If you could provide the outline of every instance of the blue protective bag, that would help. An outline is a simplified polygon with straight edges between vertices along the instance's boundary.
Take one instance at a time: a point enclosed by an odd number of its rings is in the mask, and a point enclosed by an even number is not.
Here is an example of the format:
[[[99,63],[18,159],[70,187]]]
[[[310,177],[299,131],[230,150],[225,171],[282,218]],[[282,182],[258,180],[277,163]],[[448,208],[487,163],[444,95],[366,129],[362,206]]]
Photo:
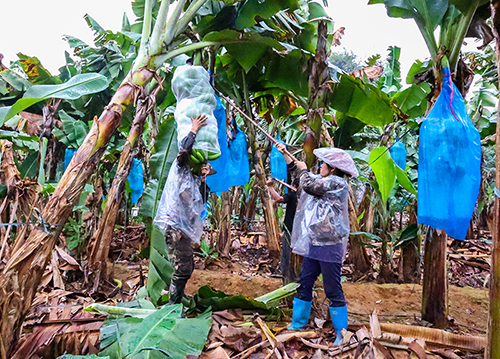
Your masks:
[[[77,150],[78,149],[73,149],[67,148],[65,149],[64,164],[64,171],[67,168]]]
[[[443,68],[443,88],[434,106],[420,127],[419,152],[418,183],[418,222],[437,229],[445,230],[450,237],[461,240],[465,238],[477,200],[479,191],[481,176],[480,168],[481,156],[480,136],[467,113],[462,95],[452,82],[449,68]]]
[[[130,187],[132,192],[131,200],[132,204],[137,204],[144,191],[144,186],[143,167],[141,159],[134,158],[132,164],[129,174],[127,178]]]
[[[287,164],[285,159],[283,155],[277,149],[274,143],[271,150],[270,158],[271,176],[277,178],[277,179],[287,181]],[[277,139],[278,142],[283,143],[279,138],[279,133]]]
[[[397,139],[395,143],[390,147],[389,151],[391,156],[394,161],[401,169],[405,170],[406,168],[406,156],[407,154],[406,149],[404,144]]]
[[[207,177],[207,184],[209,187],[211,192],[223,192],[228,191],[230,186],[228,180],[228,167],[229,155],[227,137],[226,114],[225,107],[218,96],[215,95],[217,103],[214,115],[217,121],[218,131],[218,140],[220,147],[221,154],[219,158],[209,162],[217,173],[214,174]]]
[[[250,172],[248,154],[247,142],[245,134],[241,131],[235,123],[234,124],[236,128],[236,132],[233,139],[229,141],[229,152],[230,160],[228,164],[228,186],[239,186],[244,185],[249,182],[250,176]]]

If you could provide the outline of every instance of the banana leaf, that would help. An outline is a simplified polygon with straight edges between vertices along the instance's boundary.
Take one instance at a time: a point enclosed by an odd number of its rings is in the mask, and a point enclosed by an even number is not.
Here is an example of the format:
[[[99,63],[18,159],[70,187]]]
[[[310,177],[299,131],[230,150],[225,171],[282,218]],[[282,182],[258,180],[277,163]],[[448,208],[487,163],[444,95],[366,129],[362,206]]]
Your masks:
[[[271,312],[273,308],[268,307],[265,303],[244,296],[240,294],[236,295],[229,295],[221,291],[216,290],[207,285],[200,288],[194,298],[196,308],[203,310],[211,307],[213,311],[219,311],[227,309],[234,309],[239,308],[245,310],[255,310],[267,314]]]
[[[108,82],[105,76],[95,73],[88,73],[75,76],[65,83],[57,85],[36,85],[31,87],[25,92],[23,97],[15,102],[13,106],[4,108],[0,113],[0,125],[20,112],[33,105],[41,101],[53,98],[72,100],[77,99],[84,95],[96,93],[102,91],[108,87]]]
[[[170,168],[176,157],[178,152],[176,129],[174,118],[169,118],[161,125],[155,140],[154,153],[151,157],[150,162],[150,168],[152,179],[148,184],[143,194],[140,210],[140,214],[145,218],[149,224],[147,227],[151,242],[149,270],[146,288],[153,303],[158,304],[161,297],[161,291],[169,285],[173,269],[167,257],[167,250],[164,237],[160,230],[155,226],[150,223],[155,216],[157,208]]]
[[[334,109],[343,113],[347,116],[355,118],[366,124],[376,126],[383,126],[394,121],[395,118],[401,118],[405,117],[401,110],[394,105],[390,97],[373,85],[364,83],[362,80],[349,75],[343,75],[341,79],[340,83],[336,84],[330,99],[330,104]]]
[[[182,359],[187,357],[200,355],[208,336],[212,320],[205,315],[195,318],[181,318],[182,310],[182,304],[166,306],[153,312],[145,318],[129,316],[121,316],[111,317],[105,321],[101,330],[101,356],[107,356],[111,359],[140,359],[144,358],[155,359],[165,358]]]
[[[375,175],[381,195],[383,201],[386,202],[396,182],[396,173],[394,161],[393,161],[387,148],[385,147],[378,147],[373,149],[370,153],[369,157],[370,165]]]

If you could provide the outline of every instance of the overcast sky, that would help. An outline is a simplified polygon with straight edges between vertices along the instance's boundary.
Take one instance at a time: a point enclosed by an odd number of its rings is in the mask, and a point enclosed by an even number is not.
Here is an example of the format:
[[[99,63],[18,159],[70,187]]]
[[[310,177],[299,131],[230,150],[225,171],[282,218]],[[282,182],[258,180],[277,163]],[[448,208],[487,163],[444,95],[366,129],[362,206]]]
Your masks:
[[[84,1],[68,0],[23,0],[22,11],[19,2],[4,0],[0,14],[0,52],[5,56],[4,63],[8,65],[17,58],[15,53],[20,52],[32,56],[37,56],[45,67],[54,74],[58,73],[57,69],[65,64],[64,51],[70,48],[61,37],[66,34],[74,36],[88,43],[92,43],[93,35],[83,17],[87,13],[97,21],[103,28],[115,31],[120,30],[123,14],[127,13],[131,22],[135,19],[131,9],[131,0],[88,0]],[[414,59],[424,60],[429,54],[424,42],[413,20],[394,19],[387,17],[384,5],[367,5],[368,0],[329,0],[328,12],[335,21],[335,28],[346,27],[341,47],[336,47],[333,51],[351,50],[364,60],[370,56],[379,53],[384,60],[387,55],[387,48],[392,45],[401,46],[401,67],[404,79]]]

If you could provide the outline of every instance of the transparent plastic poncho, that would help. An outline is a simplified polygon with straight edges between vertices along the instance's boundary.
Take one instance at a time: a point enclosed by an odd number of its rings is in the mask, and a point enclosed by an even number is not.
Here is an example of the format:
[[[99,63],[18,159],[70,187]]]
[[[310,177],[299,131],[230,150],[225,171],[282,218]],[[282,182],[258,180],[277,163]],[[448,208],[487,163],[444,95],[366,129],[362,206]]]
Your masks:
[[[210,84],[210,78],[208,72],[201,66],[197,66],[184,65],[176,68],[171,83],[172,90],[177,100],[177,105],[174,114],[177,127],[177,136],[179,145],[191,130],[192,124],[191,118],[195,118],[198,114],[205,114],[207,117],[207,125],[201,128],[197,134],[193,149],[198,149],[206,151],[210,154],[220,154],[220,150],[218,140],[218,134],[217,121],[213,113],[217,104],[213,88]]]
[[[350,230],[350,225],[348,211],[348,188],[345,180],[337,176],[324,177],[307,173],[301,175],[302,192],[298,204],[293,226],[291,245],[294,253],[320,261],[342,263],[345,257]],[[306,193],[307,186],[304,186],[304,176],[311,176],[313,185],[318,185],[327,190],[325,194],[319,196]]]
[[[480,168],[481,154],[480,136],[467,113],[463,98],[458,90],[452,82],[449,69],[443,68],[443,88],[434,106],[422,124],[420,130],[418,180],[418,222],[439,229],[445,230],[450,237],[461,240],[465,238],[477,200],[480,186],[481,176]]]
[[[153,222],[161,231],[164,235],[167,224],[180,230],[194,242],[199,244],[203,229],[203,224],[201,214],[204,208],[204,205],[200,191],[201,182],[199,177],[193,175],[189,166],[178,167],[176,160],[172,165],[160,200],[155,218]]]

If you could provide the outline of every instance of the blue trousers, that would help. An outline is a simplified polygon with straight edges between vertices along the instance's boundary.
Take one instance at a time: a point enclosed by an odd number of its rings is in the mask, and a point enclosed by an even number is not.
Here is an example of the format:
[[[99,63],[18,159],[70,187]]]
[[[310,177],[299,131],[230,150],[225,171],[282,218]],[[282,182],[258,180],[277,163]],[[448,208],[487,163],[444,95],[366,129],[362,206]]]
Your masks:
[[[305,301],[312,301],[312,292],[314,284],[320,273],[323,275],[323,283],[326,296],[330,301],[330,307],[342,307],[346,305],[345,299],[341,284],[341,270],[342,264],[338,263],[326,262],[304,257],[302,263],[299,282],[300,286],[297,290],[298,298]]]

